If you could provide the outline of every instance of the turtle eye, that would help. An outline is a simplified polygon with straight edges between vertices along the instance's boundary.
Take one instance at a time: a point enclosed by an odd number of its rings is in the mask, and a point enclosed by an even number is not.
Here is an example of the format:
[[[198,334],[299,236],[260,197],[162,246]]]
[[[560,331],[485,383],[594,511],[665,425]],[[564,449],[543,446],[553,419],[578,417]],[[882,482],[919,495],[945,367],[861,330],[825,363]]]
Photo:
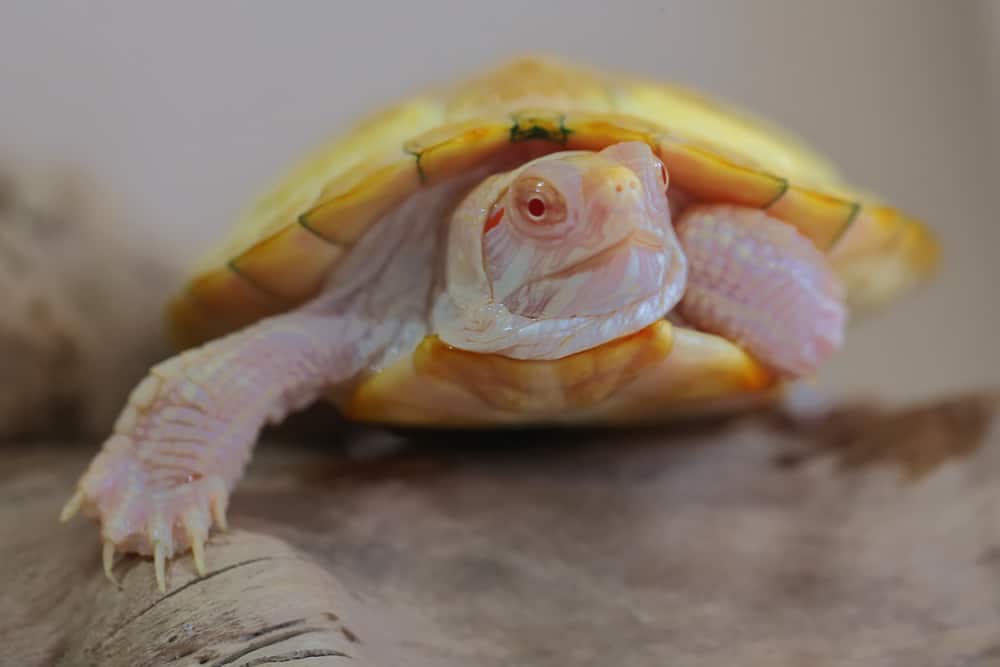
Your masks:
[[[665,167],[661,161],[660,163],[660,173],[662,182],[665,188],[668,183],[668,176]]]
[[[544,201],[541,198],[535,197],[528,201],[528,215],[534,219],[540,219],[544,216],[546,209]]]
[[[524,220],[535,225],[553,225],[564,221],[567,216],[566,203],[562,194],[550,183],[543,178],[532,176],[527,176],[518,180],[513,186],[513,198]]]

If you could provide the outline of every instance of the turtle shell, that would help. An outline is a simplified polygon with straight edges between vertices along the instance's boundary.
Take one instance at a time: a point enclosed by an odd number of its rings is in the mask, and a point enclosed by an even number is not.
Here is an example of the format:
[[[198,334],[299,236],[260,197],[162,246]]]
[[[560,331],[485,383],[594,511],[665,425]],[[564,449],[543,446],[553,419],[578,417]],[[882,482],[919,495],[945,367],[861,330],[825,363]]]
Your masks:
[[[925,224],[842,182],[834,165],[799,140],[753,116],[683,88],[545,57],[525,57],[503,64],[480,75],[403,101],[361,122],[315,152],[247,210],[227,241],[208,255],[169,308],[170,327],[179,345],[192,346],[303,304],[319,292],[334,267],[374,223],[420,189],[453,176],[518,147],[537,151],[598,150],[617,142],[635,140],[646,142],[664,163],[670,175],[670,187],[698,200],[761,208],[798,229],[826,254],[847,288],[849,306],[855,314],[886,304],[928,275],[937,263],[938,246]],[[734,388],[758,389],[771,384],[768,374],[734,346],[706,334],[676,328],[663,321],[638,336],[611,343],[615,381],[578,358],[531,363],[484,357],[449,349],[431,336],[405,361],[412,369],[422,364],[437,374],[506,374],[509,389],[497,410],[554,400],[538,394],[539,382],[559,387],[560,400],[592,406],[639,373],[653,386],[655,373],[645,371],[670,357],[669,373],[684,375],[688,399],[707,394],[722,398]],[[397,389],[416,379],[391,368],[360,388],[349,411],[358,416],[384,416],[388,382]],[[694,381],[720,366],[731,369],[726,381]],[[578,380],[584,376],[604,377],[601,382]]]

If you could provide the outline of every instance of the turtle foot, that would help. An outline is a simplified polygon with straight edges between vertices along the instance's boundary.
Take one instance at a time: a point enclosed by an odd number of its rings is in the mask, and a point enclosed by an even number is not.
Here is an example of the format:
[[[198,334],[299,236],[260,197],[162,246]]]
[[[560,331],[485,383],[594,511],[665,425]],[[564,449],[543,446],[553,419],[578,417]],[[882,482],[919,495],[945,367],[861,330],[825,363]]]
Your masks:
[[[293,312],[255,325],[158,364],[134,390],[114,427],[114,432],[85,471],[61,514],[64,521],[81,512],[99,519],[105,572],[112,572],[115,552],[153,556],[158,587],[165,590],[167,560],[190,549],[197,573],[205,572],[205,544],[214,525],[224,529],[229,495],[241,477],[263,424],[280,421],[289,411],[310,404],[329,383],[356,371],[361,360],[343,352],[337,345],[348,324],[363,329],[356,321]]]
[[[219,475],[192,476],[169,485],[163,485],[163,469],[147,469],[123,447],[111,442],[123,436],[114,436],[80,480],[75,491],[60,513],[60,520],[65,522],[80,512],[99,519],[104,546],[102,560],[105,573],[112,582],[117,583],[113,575],[114,556],[117,551],[152,556],[158,589],[166,591],[166,560],[190,550],[198,575],[205,574],[205,544],[213,525],[225,530],[229,491],[223,479]],[[159,477],[157,485],[153,483],[152,477]]]

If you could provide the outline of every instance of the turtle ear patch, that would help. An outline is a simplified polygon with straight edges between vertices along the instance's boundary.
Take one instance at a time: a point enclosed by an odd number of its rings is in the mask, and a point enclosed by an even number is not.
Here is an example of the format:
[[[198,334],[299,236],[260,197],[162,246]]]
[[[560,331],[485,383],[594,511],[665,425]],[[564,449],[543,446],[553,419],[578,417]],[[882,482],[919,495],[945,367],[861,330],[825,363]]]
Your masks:
[[[505,211],[504,207],[499,207],[489,217],[484,227],[483,234],[487,233],[494,228],[498,226],[503,218]]]

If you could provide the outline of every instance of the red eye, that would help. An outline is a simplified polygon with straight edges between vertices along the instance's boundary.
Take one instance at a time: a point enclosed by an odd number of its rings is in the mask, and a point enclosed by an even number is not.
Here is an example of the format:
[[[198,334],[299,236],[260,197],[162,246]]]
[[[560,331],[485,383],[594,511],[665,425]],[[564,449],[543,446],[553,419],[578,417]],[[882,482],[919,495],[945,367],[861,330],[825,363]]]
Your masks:
[[[543,200],[537,197],[531,199],[528,203],[528,211],[531,216],[535,218],[540,218],[545,214],[546,206]]]
[[[515,221],[519,220],[530,227],[529,234],[543,233],[542,229],[557,227],[567,219],[567,211],[566,202],[562,194],[553,185],[539,177],[529,175],[518,179],[511,185],[510,196],[516,205]]]

